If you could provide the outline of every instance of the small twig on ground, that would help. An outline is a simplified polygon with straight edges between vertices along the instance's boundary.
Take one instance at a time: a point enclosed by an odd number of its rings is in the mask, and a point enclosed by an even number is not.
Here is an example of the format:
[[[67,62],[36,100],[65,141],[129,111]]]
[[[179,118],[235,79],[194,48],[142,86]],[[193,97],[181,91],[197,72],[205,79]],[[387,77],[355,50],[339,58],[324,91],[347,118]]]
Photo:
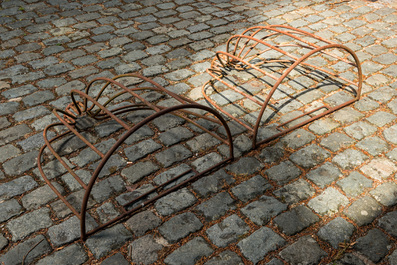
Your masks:
[[[24,265],[26,257],[27,257],[29,253],[41,243],[44,239],[44,238],[42,239],[38,242],[27,252],[23,258],[22,263],[22,265]]]

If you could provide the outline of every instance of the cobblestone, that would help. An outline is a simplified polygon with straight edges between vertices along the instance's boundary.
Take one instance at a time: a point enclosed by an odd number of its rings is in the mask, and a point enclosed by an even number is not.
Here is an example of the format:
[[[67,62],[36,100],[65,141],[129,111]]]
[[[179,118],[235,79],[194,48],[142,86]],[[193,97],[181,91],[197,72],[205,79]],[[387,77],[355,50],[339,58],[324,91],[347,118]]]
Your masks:
[[[318,243],[314,239],[309,236],[304,236],[297,241],[280,252],[280,256],[284,259],[291,264],[317,264],[322,257],[326,256],[326,252],[319,247]]]
[[[87,240],[86,244],[87,246],[97,259],[101,258],[113,250],[116,249],[125,244],[126,241],[132,238],[131,233],[121,224],[117,224],[117,225],[102,231],[92,236]]]
[[[10,199],[12,200],[4,201],[1,203],[0,204],[0,222],[2,222],[6,221],[15,216],[20,214],[22,209],[21,205],[14,199]],[[5,239],[4,237],[1,241],[3,243]]]
[[[262,196],[257,200],[249,204],[240,210],[241,212],[257,225],[264,225],[269,222],[271,218],[277,215],[283,211],[287,209],[287,205],[280,202],[272,197]]]
[[[196,202],[196,199],[192,193],[190,192],[185,188],[181,189],[168,195],[162,198],[155,203],[155,207],[158,212],[163,215],[169,215],[181,210],[192,205]]]
[[[149,211],[145,211],[137,214],[133,216],[129,219],[126,222],[126,224],[130,229],[136,236],[141,236],[145,234],[146,232],[151,230],[155,228],[161,224],[161,219],[154,214],[153,212]]]
[[[323,193],[309,201],[308,206],[310,207],[316,212],[321,215],[328,214],[328,215],[336,213],[341,206],[346,206],[349,202],[349,200],[343,195],[340,192],[333,188],[327,188]]]
[[[337,183],[339,187],[340,186],[347,196],[351,197],[355,197],[362,193],[366,188],[368,188],[372,187],[373,181],[370,180],[366,178],[361,174],[355,171],[354,171],[347,177],[338,181]]]
[[[31,262],[38,257],[46,254],[51,251],[51,247],[42,234],[37,236],[29,239],[23,242],[10,250],[2,256],[0,258],[0,262],[6,265],[17,264],[21,264],[26,253],[30,250],[32,250],[28,256],[26,257],[25,262]],[[32,248],[35,246],[37,246],[33,249]]]
[[[159,227],[159,231],[165,238],[168,242],[173,243],[177,242],[191,233],[195,232],[202,228],[203,225],[197,217],[193,213],[187,212],[188,213],[183,213],[172,218],[163,224]]]
[[[248,232],[249,228],[247,224],[239,217],[236,215],[231,215],[225,219],[221,222],[207,229],[207,234],[209,238],[216,246],[221,247],[225,247],[229,244],[235,242],[244,235]]]
[[[87,254],[80,244],[74,244],[72,245],[67,247],[44,258],[40,260],[37,264],[43,265],[58,264],[73,265],[71,264],[79,265],[84,263],[88,259],[88,255]],[[70,258],[73,257],[73,259]]]
[[[397,184],[388,182],[389,183],[384,183],[380,185],[370,192],[371,195],[380,203],[385,206],[392,206],[396,204],[397,202]]]
[[[0,263],[19,264],[26,253],[40,239],[47,238],[27,256],[25,263],[50,264],[54,263],[125,264],[129,263],[194,264],[240,264],[245,263],[282,264],[320,264],[329,262],[339,243],[357,241],[352,250],[342,255],[334,264],[397,263],[392,216],[396,201],[396,156],[394,149],[397,143],[396,70],[396,7],[388,1],[351,1],[334,4],[323,1],[255,1],[192,0],[104,1],[100,0],[80,1],[51,0],[47,1],[2,1],[0,13],[0,87],[2,99],[0,106],[0,206],[0,222],[5,231],[0,234]],[[364,74],[361,100],[319,120],[312,122],[254,150],[251,145],[250,133],[242,126],[230,121],[237,160],[171,194],[124,221],[120,230],[128,229],[128,236],[112,242],[116,236],[101,236],[102,246],[96,249],[87,242],[73,243],[79,236],[78,220],[44,183],[36,166],[37,151],[43,144],[42,131],[46,125],[58,120],[50,112],[53,107],[64,109],[70,102],[69,92],[73,89],[84,90],[86,84],[96,77],[139,72],[154,79],[169,90],[207,105],[201,93],[201,85],[211,78],[206,71],[217,51],[224,50],[231,34],[240,33],[250,25],[277,24],[303,27],[316,35],[335,41],[354,50],[362,64]],[[178,117],[169,115],[132,135],[109,162],[94,189],[95,200],[90,201],[90,212],[97,222],[104,223],[122,213],[117,203],[122,204],[189,169],[203,171],[228,156],[227,146],[204,134]],[[283,89],[288,93],[318,84],[319,88],[315,94],[306,93],[298,98],[299,102],[283,108],[274,117],[280,123],[297,114],[316,107],[320,96],[332,107],[353,97],[348,88],[342,92],[331,78],[315,73],[308,75],[294,70]],[[101,159],[76,140],[68,138],[54,147],[64,143],[67,160],[86,184]],[[47,228],[29,230],[31,221],[27,220],[21,226],[32,232],[16,242],[7,227],[12,221],[23,220],[40,209],[47,209],[47,203],[51,209],[48,231],[69,231],[73,236],[65,234],[65,243],[48,232],[43,238]],[[221,250],[208,235],[208,228],[219,226],[236,213],[252,227]],[[65,193],[76,210],[81,207],[83,188],[53,161],[44,170],[59,190]],[[158,227],[187,214],[196,214],[203,226],[173,243],[160,236]],[[231,101],[224,109],[241,116],[248,122],[259,110],[245,99],[221,88],[228,99],[220,98],[221,103]],[[318,65],[332,68],[339,76],[356,81],[356,75],[345,64],[323,54],[317,54],[314,62]],[[105,140],[88,136],[94,145],[107,140],[100,150],[105,153],[115,141],[110,134],[123,130],[112,122],[94,132]],[[192,155],[180,160],[168,156],[167,150],[176,146],[184,148]],[[152,139],[159,149],[136,153],[132,148]],[[160,106],[172,106],[172,100],[143,95]],[[192,171],[163,188],[168,188],[194,175]],[[250,83],[253,77],[236,71],[241,81]],[[224,131],[199,120],[206,128],[224,135]],[[284,47],[296,56],[302,55],[299,47]],[[252,86],[241,85],[252,93],[267,93]],[[286,94],[275,92],[273,100],[287,100]],[[273,130],[261,127],[258,139]],[[130,165],[124,158],[137,156],[144,154]],[[280,73],[285,69],[275,67],[268,70]],[[162,191],[155,191],[144,199],[150,199]],[[351,231],[351,223],[358,224],[359,229]],[[331,215],[320,221],[317,217],[323,214]],[[207,208],[213,212],[207,218],[204,213]],[[59,226],[72,219],[70,226]],[[72,252],[77,258],[66,259]],[[328,51],[344,56],[335,49]],[[263,198],[273,203],[260,203]],[[140,118],[130,119],[134,125]],[[127,208],[138,206],[142,200]],[[69,154],[82,147],[77,154]],[[339,203],[346,206],[337,210]],[[171,162],[158,163],[169,158]],[[276,210],[269,215],[268,208]],[[198,206],[207,206],[199,211]]]
[[[361,171],[370,177],[376,180],[380,180],[388,178],[391,174],[397,170],[397,166],[392,162],[389,160],[385,158],[375,158],[367,164],[362,167],[361,166]]]
[[[0,199],[9,199],[22,194],[38,186],[35,180],[30,176],[22,176],[11,181],[4,183],[0,185]]]
[[[131,254],[131,260],[136,263],[139,264],[150,264],[154,262],[158,259],[159,253],[159,252],[163,247],[163,246],[156,242],[152,235],[148,235],[140,238],[134,241],[129,245],[132,249]]]
[[[177,249],[172,253],[165,258],[164,263],[172,265],[183,265],[181,264],[191,265],[195,264],[196,261],[203,257],[211,255],[213,252],[212,248],[209,245],[202,237],[196,237],[191,240],[181,247]]]
[[[395,237],[397,233],[397,227],[396,220],[397,222],[396,216],[397,218],[397,212],[395,211],[384,214],[386,215],[381,218],[380,218],[378,222],[379,226],[385,230],[386,232]]]
[[[218,194],[210,199],[198,205],[195,209],[198,213],[204,216],[207,221],[213,221],[218,219],[222,216],[227,212],[236,208],[235,205],[235,201],[231,198],[229,194],[225,192],[223,192]]]
[[[20,240],[36,231],[41,229],[50,227],[52,225],[52,221],[50,217],[50,210],[47,208],[41,208],[39,209],[12,220],[8,222],[7,227],[12,235],[12,239],[14,242]]]
[[[299,177],[301,173],[301,170],[295,166],[292,162],[288,161],[284,161],[278,165],[271,168],[265,171],[265,174],[271,179],[281,185],[285,184]]]
[[[366,256],[374,262],[378,262],[387,254],[389,250],[388,250],[390,242],[386,235],[378,229],[371,229],[367,235],[358,239],[355,248]]]
[[[287,212],[281,214],[274,218],[273,222],[279,227],[284,234],[288,235],[292,235],[297,233],[301,231],[311,225],[319,221],[319,217],[314,214],[310,209],[305,206],[298,206]]]
[[[359,199],[351,204],[351,206],[344,210],[344,213],[350,218],[358,225],[360,226],[365,225],[370,223],[379,215],[381,211],[381,207],[373,198],[366,196],[364,197]]]
[[[292,204],[297,203],[306,199],[307,199],[315,194],[315,190],[310,184],[305,181],[301,179],[298,179],[298,180],[291,183],[281,188],[274,191],[273,194],[280,200],[284,203]]]
[[[268,252],[273,251],[279,247],[285,245],[286,241],[280,236],[270,229],[266,227],[262,227],[246,238],[242,240],[238,243],[238,246],[241,250],[244,256],[248,259],[255,264],[264,258]]]

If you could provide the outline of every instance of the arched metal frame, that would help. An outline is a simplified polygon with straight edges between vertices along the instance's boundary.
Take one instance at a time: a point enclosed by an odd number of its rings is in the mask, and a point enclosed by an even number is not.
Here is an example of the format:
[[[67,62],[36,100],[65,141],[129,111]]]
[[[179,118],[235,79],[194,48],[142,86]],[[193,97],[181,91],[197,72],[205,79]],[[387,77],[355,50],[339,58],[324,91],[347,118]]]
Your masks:
[[[58,118],[60,122],[48,125],[43,132],[45,143],[40,150],[38,156],[38,168],[43,178],[47,184],[74,214],[80,219],[81,239],[84,240],[89,236],[115,223],[139,210],[143,207],[195,180],[221,167],[233,159],[233,145],[231,132],[224,118],[212,108],[195,103],[191,100],[171,92],[150,79],[137,74],[126,74],[111,78],[96,78],[89,83],[84,92],[77,90],[71,90],[72,103],[67,106],[65,110],[54,109],[53,114]],[[225,159],[202,172],[198,172],[192,169],[177,176],[158,186],[123,205],[122,212],[119,216],[101,225],[90,231],[86,231],[86,221],[87,205],[92,189],[96,182],[101,171],[116,150],[137,130],[157,118],[170,113],[182,118],[229,146],[229,156]],[[96,153],[100,156],[100,161],[86,186],[82,180],[68,164],[62,158],[53,147],[53,143],[58,141],[69,135],[73,135],[77,137]],[[75,128],[78,116],[86,115],[98,120],[112,119],[121,125],[126,131],[105,154],[100,151]],[[42,158],[46,148],[76,180],[85,191],[81,206],[81,212],[67,201],[66,197],[60,193],[45,174],[42,164]],[[177,100],[180,104],[169,107],[156,106],[137,93],[143,90],[148,90],[161,92]],[[143,109],[151,110],[155,112],[132,126],[116,116],[123,113]],[[193,116],[216,123],[225,128],[226,139],[205,128],[192,119]],[[155,87],[140,87],[128,88],[116,80],[126,77],[134,77],[150,83]],[[110,110],[106,106],[120,96],[126,94],[132,95],[131,104]],[[122,90],[101,105],[99,101],[105,90],[111,83]],[[150,194],[162,190],[159,194],[152,198],[148,199],[143,203],[127,211],[126,207]],[[105,84],[95,97],[91,97],[89,93],[92,86],[96,81],[105,81]],[[178,184],[164,190],[164,187],[189,173],[194,171],[194,175]],[[48,135],[49,131],[60,126],[67,130],[50,139]],[[193,111],[198,110],[211,114],[213,118]],[[76,100],[77,95],[82,101]]]
[[[259,146],[289,132],[346,106],[360,99],[363,78],[360,61],[354,51],[343,45],[331,42],[308,32],[288,26],[280,25],[274,25],[270,26],[258,26],[249,28],[240,34],[230,37],[226,45],[226,51],[218,51],[211,63],[211,67],[207,71],[213,78],[202,86],[202,92],[205,99],[218,110],[247,129],[252,133],[252,148],[254,149]],[[299,64],[324,73],[335,78],[342,80],[352,86],[356,87],[354,98],[336,106],[332,107],[326,104],[292,119],[277,126],[279,132],[267,138],[260,141],[257,139],[262,117],[273,95],[279,86],[284,80]],[[261,106],[260,111],[254,126],[250,125],[229,113],[219,106],[206,92],[207,87],[217,81]],[[239,89],[235,86],[222,79],[227,76],[227,72],[234,69],[241,70],[254,69],[266,76],[268,76],[276,81],[263,103],[249,94]],[[306,62],[304,61],[312,56],[319,53],[324,54],[344,62],[357,68],[357,82],[352,81],[328,70]],[[292,63],[283,73],[279,78],[265,71],[259,67],[268,62],[287,62]],[[249,62],[270,50],[276,51],[290,59],[282,60],[275,59],[269,60],[265,59],[257,64]],[[287,37],[297,42],[295,43],[281,44],[277,45],[266,42],[266,39],[277,35]],[[325,111],[286,129],[281,129],[281,127],[304,116],[311,114],[321,109],[327,109]],[[282,49],[284,47],[299,47],[311,50],[299,58],[298,57]],[[327,52],[332,49],[343,50],[352,56],[353,61],[350,61],[337,55]],[[325,43],[327,45],[320,46],[304,39],[299,36],[309,37],[319,42]],[[250,53],[260,44],[268,48],[250,55]],[[268,33],[263,37],[255,37],[263,32]]]

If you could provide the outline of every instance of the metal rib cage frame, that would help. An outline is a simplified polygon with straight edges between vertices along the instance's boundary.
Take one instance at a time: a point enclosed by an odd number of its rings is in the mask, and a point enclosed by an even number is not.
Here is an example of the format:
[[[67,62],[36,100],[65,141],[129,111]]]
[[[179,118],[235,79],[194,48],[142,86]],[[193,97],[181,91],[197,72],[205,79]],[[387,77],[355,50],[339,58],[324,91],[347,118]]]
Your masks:
[[[226,51],[217,51],[215,57],[211,63],[211,67],[207,69],[207,73],[213,78],[202,86],[202,93],[205,99],[215,108],[248,130],[252,135],[252,148],[255,149],[260,145],[268,142],[309,123],[344,107],[360,99],[363,78],[360,62],[353,50],[344,45],[338,44],[315,35],[306,31],[283,25],[272,25],[270,26],[257,26],[246,29],[242,33],[230,37],[226,44]],[[275,92],[283,82],[297,66],[303,66],[322,73],[347,83],[353,91],[353,98],[335,106],[324,104],[289,120],[283,122],[276,127],[278,132],[262,140],[258,140],[258,133],[264,113],[268,108]],[[260,110],[255,123],[253,126],[229,113],[215,102],[207,92],[209,87],[214,85],[215,82],[220,82],[224,85],[260,106]],[[263,75],[272,78],[275,82],[264,101],[260,101],[249,92],[244,91],[234,84],[225,80],[231,70],[245,70],[252,69],[257,71]],[[357,75],[356,82],[342,76],[327,69],[308,63],[307,60],[318,54],[326,55],[349,65],[354,66],[357,70]],[[287,62],[291,65],[278,77],[269,72],[265,71],[260,67],[268,63],[278,63],[283,63]],[[265,58],[257,63],[250,62],[269,51],[273,51],[289,59],[281,59],[267,59]],[[296,47],[309,50],[308,52],[299,57],[285,50],[285,48]],[[279,36],[290,39],[288,43],[274,44],[267,39]],[[354,59],[351,61],[336,54],[330,53],[329,50],[344,51]],[[284,129],[282,127],[292,123],[303,117],[310,115],[314,115],[304,121]],[[259,45],[265,48],[258,51],[254,51]],[[326,45],[319,45],[313,42],[320,42]],[[309,41],[303,38],[310,38],[315,41]],[[317,114],[321,109],[325,109],[325,111]],[[262,38],[258,35],[264,35]]]
[[[110,78],[100,77],[92,80],[86,87],[84,92],[75,89],[71,90],[72,103],[67,106],[65,110],[54,109],[53,113],[60,122],[48,125],[43,132],[45,143],[40,150],[38,156],[38,168],[45,182],[65,204],[80,221],[81,240],[85,240],[91,235],[129,216],[162,197],[176,190],[190,182],[210,173],[233,160],[233,148],[231,132],[224,118],[212,108],[198,104],[191,100],[171,92],[152,80],[137,74],[125,74]],[[126,140],[138,130],[152,121],[166,114],[173,114],[192,124],[228,146],[229,156],[212,166],[200,172],[192,168],[174,177],[134,199],[122,205],[121,214],[89,231],[86,231],[86,223],[89,197],[101,171],[114,153]],[[100,156],[100,161],[90,178],[87,185],[64,160],[52,145],[70,135],[74,135],[93,151]],[[114,120],[126,130],[106,153],[101,152],[93,143],[81,134],[76,126],[78,119],[85,115],[97,120]],[[43,169],[43,158],[46,148],[55,158],[80,185],[85,190],[80,211],[74,207],[60,191],[53,185]],[[177,100],[179,104],[169,107],[164,107],[153,104],[139,94],[143,89],[163,93],[173,99]],[[117,116],[135,110],[150,110],[155,112],[132,126]],[[225,136],[216,134],[197,123],[192,117],[208,120],[217,124],[224,128]],[[136,78],[150,83],[152,87],[138,87],[130,88],[119,82],[120,79],[129,77]],[[132,104],[123,105],[110,110],[106,107],[117,98],[126,94],[133,97]],[[101,104],[101,97],[110,84],[122,90]],[[90,96],[90,89],[98,82],[106,82],[95,97]],[[171,184],[189,173],[194,175],[169,188],[164,188]],[[144,202],[130,209],[128,207],[146,197]],[[57,136],[49,138],[49,131],[57,131]],[[147,196],[156,192],[160,192],[152,198]],[[75,97],[79,97],[83,101],[78,101]],[[64,130],[53,130],[59,127]],[[203,112],[212,116],[201,114]]]

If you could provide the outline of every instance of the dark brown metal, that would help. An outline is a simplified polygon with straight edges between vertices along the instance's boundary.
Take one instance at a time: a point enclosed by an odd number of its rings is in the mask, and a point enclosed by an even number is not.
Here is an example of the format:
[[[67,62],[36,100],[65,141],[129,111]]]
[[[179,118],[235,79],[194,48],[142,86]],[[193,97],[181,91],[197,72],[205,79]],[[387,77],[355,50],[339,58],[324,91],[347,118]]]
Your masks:
[[[226,51],[218,51],[215,57],[212,61],[211,66],[207,71],[213,78],[202,86],[202,92],[206,100],[218,110],[247,129],[252,133],[252,147],[255,148],[260,145],[270,141],[293,130],[331,113],[348,105],[360,99],[362,84],[362,71],[359,59],[355,53],[349,48],[343,45],[331,42],[308,32],[288,26],[278,25],[260,26],[252,27],[246,30],[242,34],[232,36],[227,42],[226,47]],[[332,107],[326,104],[292,119],[277,126],[277,128],[280,132],[258,142],[258,132],[264,112],[270,104],[273,95],[284,80],[297,66],[303,66],[343,81],[352,86],[357,87],[354,91],[354,98],[338,105]],[[253,126],[232,115],[219,106],[207,93],[207,89],[210,85],[214,86],[215,82],[219,82],[248,99],[261,106],[255,125]],[[225,80],[231,70],[245,71],[251,69],[253,69],[264,75],[274,79],[276,82],[272,87],[265,100],[262,102],[255,98],[251,93],[243,91],[236,86]],[[352,81],[325,68],[305,62],[308,58],[319,54],[328,56],[357,68],[357,81]],[[290,63],[291,65],[278,77],[260,67],[262,67],[269,63]],[[327,110],[310,118],[296,125],[283,129],[281,127],[304,116],[311,114],[322,109]],[[308,49],[309,51],[300,57],[288,52],[287,49],[292,47],[299,47],[303,49]],[[281,56],[287,57],[285,59],[260,58],[259,57],[268,51],[275,51]],[[337,54],[328,51],[333,50],[344,51],[353,58],[353,61],[341,57]],[[288,42],[275,44],[277,36],[288,40]],[[319,45],[314,43],[321,42],[326,45]],[[255,59],[259,60],[259,62],[251,63]],[[313,40],[309,42],[305,37]],[[257,36],[265,34],[262,38]],[[266,48],[258,49],[259,46]]]
[[[189,99],[171,92],[148,78],[135,74],[127,74],[109,78],[96,78],[89,83],[84,92],[76,90],[71,90],[72,103],[64,111],[55,108],[53,112],[60,122],[47,126],[43,132],[45,143],[38,153],[38,168],[43,178],[47,184],[76,216],[80,219],[81,239],[85,240],[90,235],[115,223],[139,210],[143,207],[176,190],[196,179],[217,169],[233,159],[233,145],[231,132],[224,118],[216,111],[209,107],[198,104]],[[86,231],[86,216],[90,195],[101,171],[111,157],[126,140],[139,129],[165,114],[173,114],[184,119],[229,146],[229,156],[215,165],[202,172],[198,172],[192,169],[177,176],[135,199],[119,207],[124,207],[119,216],[103,224],[90,231]],[[59,141],[72,134],[99,155],[101,159],[87,185],[83,181],[65,161],[52,144]],[[85,191],[80,211],[68,202],[65,196],[60,193],[50,181],[44,172],[42,164],[46,148],[76,180]],[[76,120],[84,114],[98,121],[111,119],[120,124],[126,131],[105,154],[100,151],[82,134],[76,126]],[[146,100],[140,95],[141,91],[153,91],[160,92],[173,99],[177,100],[180,104],[169,107],[158,106]],[[152,110],[153,113],[135,124],[130,124],[117,115],[141,109]],[[218,124],[225,129],[226,136],[222,136],[205,128],[196,122],[195,118],[204,119]],[[121,83],[119,79],[133,77],[150,83],[153,87],[137,87],[129,88]],[[127,105],[116,107],[111,110],[107,107],[121,96],[127,94],[131,95]],[[129,210],[125,207],[155,192],[160,192],[155,197],[146,200],[142,205]],[[120,90],[104,103],[100,103],[105,90],[112,86]],[[170,188],[164,189],[168,184],[191,172],[195,175]],[[105,83],[96,96],[89,96],[90,90],[94,84],[101,81]],[[49,140],[48,133],[58,127],[65,130]],[[193,110],[202,110],[207,114],[198,114]]]

